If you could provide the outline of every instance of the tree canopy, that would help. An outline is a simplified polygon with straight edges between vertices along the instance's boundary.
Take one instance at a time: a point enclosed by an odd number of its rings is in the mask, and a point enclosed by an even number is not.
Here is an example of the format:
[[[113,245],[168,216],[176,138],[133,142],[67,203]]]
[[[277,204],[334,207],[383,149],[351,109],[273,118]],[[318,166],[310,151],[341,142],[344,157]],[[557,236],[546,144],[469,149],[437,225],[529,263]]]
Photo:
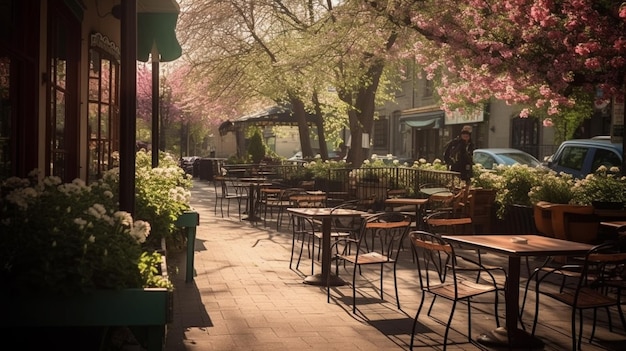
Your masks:
[[[400,27],[413,29],[427,39],[415,42],[415,60],[424,67],[428,78],[439,78],[438,92],[446,106],[467,103],[478,103],[494,97],[512,104],[520,104],[530,107],[522,111],[521,116],[526,116],[534,109],[543,110],[549,115],[557,114],[562,107],[570,107],[576,102],[572,97],[577,89],[599,99],[616,99],[623,102],[626,43],[625,30],[626,6],[620,1],[600,0],[437,0],[403,1],[365,0],[371,7]]]

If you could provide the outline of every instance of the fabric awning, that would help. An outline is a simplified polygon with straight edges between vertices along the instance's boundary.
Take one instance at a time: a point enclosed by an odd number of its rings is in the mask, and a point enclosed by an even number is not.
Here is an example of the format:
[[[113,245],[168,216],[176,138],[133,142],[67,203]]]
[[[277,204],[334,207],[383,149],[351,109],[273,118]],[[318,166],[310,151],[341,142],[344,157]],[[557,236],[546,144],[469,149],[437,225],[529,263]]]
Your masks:
[[[231,121],[226,121],[220,125],[219,130],[221,135],[224,135],[229,132],[234,130],[238,127],[244,127],[248,125],[265,126],[288,125],[297,125],[298,123],[289,104],[271,106],[253,114],[243,116]],[[315,115],[307,113],[306,118],[308,124],[315,124]]]
[[[138,11],[137,16],[137,59],[144,62],[148,61],[154,45],[160,57],[160,62],[167,62],[172,61],[178,58],[182,55],[182,49],[176,35],[175,31],[180,10],[178,3],[174,0],[139,0],[137,6]]]
[[[438,129],[443,127],[444,111],[430,111],[432,112],[427,112],[407,114],[400,117],[400,122],[405,124],[412,128],[423,129]]]

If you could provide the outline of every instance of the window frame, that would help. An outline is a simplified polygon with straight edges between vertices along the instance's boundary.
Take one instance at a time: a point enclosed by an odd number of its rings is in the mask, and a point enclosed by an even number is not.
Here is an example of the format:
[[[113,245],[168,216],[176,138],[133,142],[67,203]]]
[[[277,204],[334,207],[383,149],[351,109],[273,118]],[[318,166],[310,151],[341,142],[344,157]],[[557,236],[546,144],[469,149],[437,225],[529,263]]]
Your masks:
[[[94,181],[101,178],[103,173],[117,165],[117,159],[116,155],[119,151],[120,141],[120,118],[119,114],[120,106],[120,49],[104,35],[95,32],[90,35],[88,82],[88,91],[87,142],[87,150],[86,165],[88,182]]]

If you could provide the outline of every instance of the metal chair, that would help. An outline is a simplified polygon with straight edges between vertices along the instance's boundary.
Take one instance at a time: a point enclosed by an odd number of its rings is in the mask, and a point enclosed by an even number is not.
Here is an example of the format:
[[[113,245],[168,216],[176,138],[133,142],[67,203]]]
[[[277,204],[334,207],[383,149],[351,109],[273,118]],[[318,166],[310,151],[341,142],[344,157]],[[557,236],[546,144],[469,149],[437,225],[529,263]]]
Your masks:
[[[279,230],[282,224],[282,220],[285,212],[288,207],[295,207],[290,199],[291,196],[297,194],[302,193],[304,190],[300,188],[286,188],[281,190],[276,194],[266,194],[267,196],[263,201],[264,214],[263,217],[264,222],[264,226],[268,226],[267,225],[268,214],[272,218],[275,210],[277,212],[276,225],[276,230]]]
[[[471,343],[471,300],[478,296],[493,293],[494,297],[494,314],[497,326],[499,327],[498,308],[498,287],[495,278],[491,272],[477,262],[464,260],[463,267],[470,263],[474,264],[476,270],[485,270],[489,278],[479,283],[468,279],[459,273],[458,262],[454,247],[437,235],[423,231],[414,231],[408,234],[416,257],[419,286],[422,292],[419,306],[414,319],[411,335],[410,349],[413,348],[417,322],[427,294],[433,295],[433,303],[426,314],[430,315],[436,297],[441,297],[452,302],[452,306],[444,334],[443,349],[446,350],[449,330],[454,314],[457,302],[466,301],[468,308],[468,339]]]
[[[383,267],[390,264],[393,268],[395,294],[398,307],[400,309],[400,304],[397,285],[396,268],[403,241],[410,228],[411,222],[410,216],[396,212],[382,212],[363,219],[358,238],[347,237],[336,240],[333,246],[342,245],[342,250],[335,258],[337,276],[340,262],[352,263],[352,277],[353,313],[356,313],[356,283],[357,271],[361,272],[363,266],[379,265],[380,269],[380,295],[383,300]],[[327,283],[327,299],[330,300],[330,287]]]
[[[227,210],[226,216],[229,217],[230,207],[230,201],[233,200],[237,202],[239,219],[241,220],[242,215],[241,208],[242,202],[246,204],[248,199],[247,188],[238,182],[233,178],[228,178],[224,177],[219,179],[221,186],[221,195],[220,199],[221,215],[223,219],[224,213],[223,208],[224,200],[226,200]]]
[[[543,274],[539,273],[535,275],[535,285],[536,297],[535,316],[533,321],[532,334],[535,334],[539,312],[539,299],[540,295],[548,296],[571,307],[571,322],[572,350],[580,350],[582,342],[583,310],[593,309],[593,323],[589,342],[592,342],[595,334],[597,308],[603,308],[616,307],[624,329],[626,329],[626,321],[621,306],[621,291],[624,287],[623,282],[625,278],[626,253],[623,246],[616,242],[610,242],[595,246],[587,252],[582,263],[574,286],[568,286],[563,283],[561,275],[563,271],[571,272],[574,267],[562,266],[548,270],[542,270]],[[558,289],[545,287],[549,277],[558,276],[560,282]],[[579,328],[577,337],[576,318],[578,313]]]

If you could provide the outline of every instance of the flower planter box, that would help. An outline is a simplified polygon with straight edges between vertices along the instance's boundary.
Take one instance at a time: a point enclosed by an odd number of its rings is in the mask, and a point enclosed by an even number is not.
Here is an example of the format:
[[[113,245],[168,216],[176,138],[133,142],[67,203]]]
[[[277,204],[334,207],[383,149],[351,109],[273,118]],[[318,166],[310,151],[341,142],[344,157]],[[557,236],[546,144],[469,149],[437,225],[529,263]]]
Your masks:
[[[187,244],[186,261],[186,282],[190,282],[193,281],[194,269],[194,250],[196,234],[196,228],[199,224],[199,213],[193,210],[189,210],[182,213],[177,219],[175,223],[176,227],[184,228],[186,235]]]
[[[518,234],[522,233],[527,234],[534,234],[538,233],[535,227],[533,209],[531,206],[514,204],[512,205],[507,205],[504,217],[496,219],[495,232],[511,234]]]
[[[148,350],[163,350],[165,339],[166,324],[172,319],[172,292],[162,288],[149,288],[147,289],[101,290],[93,293],[70,296],[49,296],[44,294],[29,296],[2,296],[2,305],[3,317],[0,323],[3,333],[7,333],[5,328],[38,327],[99,327],[122,326],[138,330],[142,335],[141,341]]]
[[[561,204],[556,204],[542,201],[537,203],[534,207],[534,218],[536,227],[542,234],[560,239],[578,242],[589,243],[594,243],[597,241],[599,226],[599,221],[592,206]]]
[[[554,237],[554,231],[552,225],[552,215],[550,209],[554,204],[544,201],[540,201],[533,206],[534,213],[534,217],[535,225],[538,231],[545,236],[550,237]]]
[[[495,205],[496,191],[492,189],[470,189],[468,201],[468,215],[471,217],[477,233],[486,234],[490,234],[493,232],[492,228],[496,218]]]

